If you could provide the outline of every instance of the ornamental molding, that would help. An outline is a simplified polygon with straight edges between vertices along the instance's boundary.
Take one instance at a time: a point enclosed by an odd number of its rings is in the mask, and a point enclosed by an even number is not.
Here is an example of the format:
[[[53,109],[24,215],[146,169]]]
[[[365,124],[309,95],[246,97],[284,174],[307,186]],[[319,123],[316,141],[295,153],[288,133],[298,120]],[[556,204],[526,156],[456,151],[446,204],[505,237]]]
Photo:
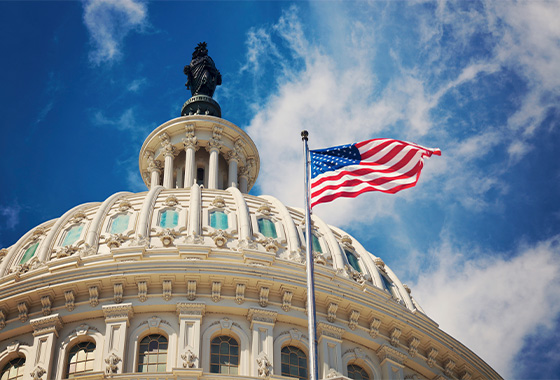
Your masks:
[[[196,299],[196,294],[197,284],[196,280],[188,280],[187,283],[187,299],[190,301],[192,301]]]
[[[138,281],[137,285],[138,289],[138,297],[140,302],[144,302],[147,301],[147,294],[148,288],[147,281],[143,280],[144,281]]]
[[[456,365],[455,361],[451,359],[447,359],[444,363],[444,367],[443,365],[445,375],[449,377],[452,377],[453,375],[453,371]]]
[[[62,320],[58,314],[54,314],[47,316],[31,320],[29,322],[33,329],[34,330],[33,335],[36,336],[51,333],[56,333],[62,328],[63,324]]]
[[[258,214],[260,214],[266,216],[270,216],[271,212],[271,208],[269,204],[267,203],[263,203],[265,204],[260,205],[256,212]]]
[[[276,254],[280,246],[277,241],[276,239],[269,237],[263,237],[265,238],[258,239],[257,242],[263,245],[266,251],[270,253]]]
[[[31,372],[31,376],[33,380],[42,380],[42,377],[46,374],[46,370],[40,366],[38,366]]]
[[[27,302],[23,301],[24,302],[19,302],[17,305],[18,310],[18,314],[19,320],[23,323],[27,322],[28,318],[28,307]]]
[[[409,355],[413,358],[417,355],[418,351],[418,347],[420,343],[420,339],[416,337],[412,336],[409,340],[408,345],[408,349]]]
[[[89,294],[89,302],[91,307],[96,307],[99,303],[98,297],[99,295],[97,286],[91,286],[88,288]]]
[[[118,207],[119,212],[125,212],[129,210],[129,209],[133,209],[132,206],[131,202],[127,199],[122,199],[119,204]]]
[[[426,361],[429,367],[433,367],[435,364],[436,358],[438,354],[438,350],[436,348],[432,347],[428,350],[426,357]]]
[[[348,325],[351,330],[355,330],[358,325],[358,321],[360,316],[360,312],[357,310],[353,310],[349,313],[348,318],[349,322]]]
[[[352,354],[356,359],[365,359],[366,357],[366,355],[362,348],[356,347],[343,352],[343,357],[348,354]]]
[[[219,302],[221,299],[221,291],[222,283],[217,281],[214,281],[212,284],[212,290],[211,288],[212,295],[211,293],[211,298],[213,302]]]
[[[376,354],[378,355],[380,361],[389,360],[396,364],[400,366],[404,366],[404,362],[407,358],[407,355],[403,353],[395,348],[387,345],[383,345],[377,350]]]
[[[264,308],[265,307],[267,307],[269,302],[269,294],[270,288],[264,286],[260,288],[259,295],[259,305]]]
[[[293,291],[284,290],[282,297],[282,310],[286,312],[289,312],[292,306]]]
[[[397,347],[399,346],[399,339],[402,333],[402,330],[396,327],[395,327],[391,330],[390,335],[391,345]]]
[[[296,328],[290,328],[292,329],[282,332],[277,336],[290,335],[290,339],[298,341],[308,340],[308,337]]]
[[[340,240],[341,245],[345,248],[347,248],[353,250],[354,250],[354,247],[352,245],[352,240],[348,235],[344,235]]]
[[[196,363],[196,361],[198,358],[196,354],[190,349],[188,349],[183,353],[181,355],[182,360],[183,358],[183,368],[194,368]]]
[[[213,240],[217,247],[221,248],[225,246],[227,242],[229,237],[232,237],[226,231],[219,229],[212,232],[211,236]]]
[[[117,373],[118,371],[118,363],[122,361],[122,359],[114,353],[112,353],[104,360],[106,364],[105,373],[106,375],[110,376]]]
[[[355,270],[354,268],[347,264],[345,264],[344,267],[349,277],[356,282],[361,285],[363,285],[367,282],[371,281],[371,277],[370,275],[365,273],[361,273]]]
[[[172,297],[172,280],[163,280],[162,284],[163,290],[163,294],[162,296],[165,301],[169,301]]]
[[[64,247],[60,247],[52,251],[54,252],[57,259],[68,257],[72,255],[78,251],[78,248],[74,246],[62,246]]]
[[[271,376],[272,372],[272,364],[265,353],[261,353],[256,359],[257,367],[257,376],[260,378],[268,378]]]
[[[201,318],[205,315],[205,311],[206,305],[201,303],[187,303],[181,302],[176,304],[176,309],[177,315],[181,318],[189,318],[196,317]]]
[[[134,315],[133,310],[132,303],[127,303],[123,304],[113,305],[108,305],[102,306],[102,310],[104,314],[106,322],[116,322],[125,321],[128,323],[129,319]]]
[[[156,234],[160,239],[163,245],[166,247],[172,246],[175,240],[175,238],[180,234],[172,229],[167,228],[160,231],[160,232]]]
[[[185,149],[191,148],[196,150],[200,149],[199,148],[198,140],[195,134],[195,128],[194,124],[187,124],[185,127],[185,132],[186,130],[185,137],[182,141],[184,145]]]
[[[84,220],[87,220],[87,216],[84,209],[79,209],[73,214],[69,222],[73,224],[80,223]]]
[[[45,295],[41,297],[40,300],[42,307],[42,314],[45,316],[47,316],[51,314],[51,310],[52,302],[51,298],[49,295]]]
[[[220,196],[217,196],[212,200],[211,205],[215,208],[225,208],[226,204],[224,198]]]
[[[165,206],[170,207],[177,206],[175,205],[179,204],[178,198],[173,194],[172,194],[168,196],[163,203]]]
[[[30,344],[23,342],[22,342],[18,340],[13,340],[6,348],[6,349],[9,353],[18,352],[20,351],[20,347],[22,346],[26,346],[30,347]]]
[[[4,328],[5,328],[6,324],[6,319],[7,315],[4,309],[0,309],[0,330]]]
[[[328,306],[327,309],[327,319],[330,323],[334,323],[336,320],[336,314],[338,307],[338,303],[331,302]]]
[[[245,294],[246,284],[240,283],[239,282],[236,286],[236,291],[235,302],[240,305],[240,304],[244,303],[245,299]]]
[[[275,311],[266,310],[253,308],[249,308],[247,316],[247,320],[254,322],[258,322],[270,324],[275,324],[277,317],[278,313]]]
[[[324,336],[340,340],[345,331],[344,329],[327,323],[321,322],[319,322],[317,331],[321,337]]]

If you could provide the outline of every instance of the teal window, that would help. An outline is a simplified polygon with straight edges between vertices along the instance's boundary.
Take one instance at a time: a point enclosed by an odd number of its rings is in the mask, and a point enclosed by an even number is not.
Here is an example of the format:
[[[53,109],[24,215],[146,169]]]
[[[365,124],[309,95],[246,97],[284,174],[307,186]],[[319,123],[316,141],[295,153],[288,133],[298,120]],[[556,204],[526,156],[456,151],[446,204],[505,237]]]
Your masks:
[[[398,294],[392,283],[385,274],[381,273],[380,272],[380,276],[384,287],[387,292],[388,292],[396,298],[400,298],[398,296]]]
[[[302,380],[308,380],[307,357],[305,353],[300,349],[296,347],[292,346],[285,346],[281,351],[281,375],[284,376],[293,377]]]
[[[357,271],[361,273],[362,271],[359,264],[357,257],[352,253],[346,250],[344,251],[347,258],[348,263]]]
[[[221,211],[214,211],[210,213],[210,226],[213,228],[217,229],[226,230],[228,227],[228,218],[227,214]]]
[[[166,337],[158,334],[151,334],[142,339],[139,346],[138,367],[137,372],[147,373],[166,372],[167,359],[168,341]]]
[[[127,230],[129,222],[130,216],[129,214],[122,215],[122,214],[114,218],[111,225],[110,232],[112,234],[120,234]]]
[[[369,376],[365,370],[361,367],[357,365],[352,364],[347,366],[348,376],[350,379],[357,380],[369,380]]]
[[[210,373],[216,373],[236,375],[238,374],[239,358],[239,344],[234,338],[227,336],[218,336],[211,341],[210,366]]]
[[[258,226],[259,232],[265,236],[266,237],[277,238],[277,234],[276,229],[274,224],[271,220],[263,218],[262,219],[258,219]]]
[[[35,255],[39,242],[36,242],[28,247],[25,252],[19,264],[24,264],[28,261]]]
[[[318,237],[314,234],[312,234],[312,250],[315,252],[323,253],[322,248],[319,241]],[[304,239],[306,239],[306,233],[307,232],[303,231]],[[303,243],[307,244],[306,242]]]
[[[177,226],[178,224],[178,220],[179,214],[177,211],[173,210],[166,210],[161,214],[160,223],[159,222],[160,227],[165,228],[173,228]]]
[[[0,380],[16,380],[23,379],[23,375],[25,364],[25,357],[19,357],[14,359],[13,359],[6,364],[0,373]]]
[[[67,378],[74,378],[76,374],[84,373],[93,371],[94,358],[94,354],[96,346],[94,342],[86,341],[85,342],[81,342],[73,346],[70,350],[68,354],[67,371],[66,369]]]
[[[67,231],[66,235],[62,244],[62,246],[66,246],[70,245],[74,243],[78,240],[81,235],[83,229],[83,225],[78,225],[80,226],[76,226],[72,227],[69,231]]]

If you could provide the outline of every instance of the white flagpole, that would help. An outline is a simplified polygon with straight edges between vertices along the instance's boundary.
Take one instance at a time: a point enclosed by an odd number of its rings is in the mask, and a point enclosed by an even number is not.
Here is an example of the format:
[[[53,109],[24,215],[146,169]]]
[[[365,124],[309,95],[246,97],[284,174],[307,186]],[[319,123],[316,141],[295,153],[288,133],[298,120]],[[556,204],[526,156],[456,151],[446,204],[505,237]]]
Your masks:
[[[315,297],[314,274],[314,263],[312,247],[311,213],[309,180],[310,176],[310,161],[308,143],[308,133],[305,129],[301,134],[304,145],[305,169],[305,201],[306,217],[305,221],[306,235],[306,258],[307,280],[307,301],[308,323],[309,347],[309,368],[310,380],[318,380],[317,347],[316,320]]]

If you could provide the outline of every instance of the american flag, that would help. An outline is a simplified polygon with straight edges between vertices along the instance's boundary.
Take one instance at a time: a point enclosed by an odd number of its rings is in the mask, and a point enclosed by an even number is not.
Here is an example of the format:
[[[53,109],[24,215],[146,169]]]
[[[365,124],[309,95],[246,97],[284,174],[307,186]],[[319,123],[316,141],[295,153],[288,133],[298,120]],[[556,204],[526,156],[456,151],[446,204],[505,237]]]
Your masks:
[[[395,193],[399,191],[416,185],[423,167],[423,158],[442,154],[439,149],[426,148],[413,143],[390,139],[373,139],[357,143],[310,151],[311,165],[311,207],[321,203],[329,202],[340,197],[354,197],[367,191],[379,191],[389,193]]]

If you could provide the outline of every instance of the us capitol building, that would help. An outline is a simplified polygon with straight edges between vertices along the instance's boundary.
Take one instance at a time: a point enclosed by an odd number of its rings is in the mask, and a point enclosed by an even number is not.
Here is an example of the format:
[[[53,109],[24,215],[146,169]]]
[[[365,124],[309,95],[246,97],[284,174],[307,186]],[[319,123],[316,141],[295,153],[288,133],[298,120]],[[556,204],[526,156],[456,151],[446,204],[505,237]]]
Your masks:
[[[208,53],[204,42],[194,50],[192,61],[185,68],[192,96],[183,106],[181,116],[161,124],[146,138],[139,155],[139,168],[149,191],[139,193],[119,192],[102,201],[78,205],[57,218],[31,229],[9,248],[0,250],[0,379],[132,379],[136,380],[285,379],[308,379],[308,339],[307,332],[304,210],[283,205],[276,197],[248,195],[259,174],[259,154],[253,141],[242,129],[221,117],[220,106],[212,98],[216,86],[221,84],[221,75]],[[461,343],[438,328],[412,297],[411,291],[380,258],[372,254],[346,232],[313,216],[312,221],[316,290],[319,377],[325,379],[412,379],[456,380],[501,379],[499,374]]]

